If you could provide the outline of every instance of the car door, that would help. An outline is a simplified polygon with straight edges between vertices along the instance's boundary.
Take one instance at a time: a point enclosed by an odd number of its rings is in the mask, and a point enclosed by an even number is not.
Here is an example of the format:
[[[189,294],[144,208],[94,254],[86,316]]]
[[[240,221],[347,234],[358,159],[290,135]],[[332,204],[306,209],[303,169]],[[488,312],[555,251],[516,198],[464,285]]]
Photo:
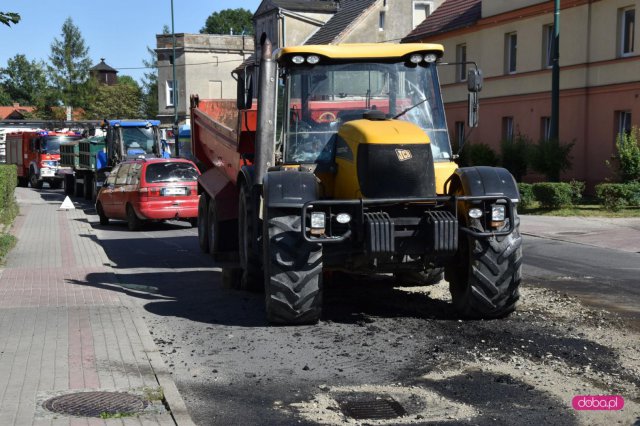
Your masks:
[[[113,217],[113,211],[112,207],[113,203],[112,199],[113,191],[115,185],[115,181],[119,166],[115,166],[112,170],[109,175],[106,179],[98,195],[98,201],[102,206],[103,211],[107,217]]]
[[[131,166],[130,162],[121,164],[115,179],[115,182],[112,194],[112,214],[114,218],[126,218],[126,200],[127,192],[126,194],[128,173]]]

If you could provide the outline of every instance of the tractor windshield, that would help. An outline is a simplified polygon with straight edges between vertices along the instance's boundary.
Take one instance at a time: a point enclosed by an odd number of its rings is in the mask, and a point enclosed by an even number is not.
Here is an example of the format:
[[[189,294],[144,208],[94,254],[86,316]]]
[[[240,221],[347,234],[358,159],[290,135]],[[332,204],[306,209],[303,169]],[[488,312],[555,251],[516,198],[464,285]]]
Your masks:
[[[390,63],[372,63],[364,62],[321,65],[290,68],[285,76],[284,110],[279,115],[279,139],[283,146],[284,162],[327,162],[332,160],[337,131],[341,124],[351,120],[361,119],[366,111],[377,110],[389,117],[412,122],[424,130],[430,138],[434,161],[450,160],[451,152],[436,68],[435,64],[408,65],[405,61]]]
[[[154,128],[148,127],[123,127],[121,129],[121,136],[123,143],[125,152],[127,156],[131,156],[149,154],[154,154],[155,152],[154,147],[156,143],[156,132]]]

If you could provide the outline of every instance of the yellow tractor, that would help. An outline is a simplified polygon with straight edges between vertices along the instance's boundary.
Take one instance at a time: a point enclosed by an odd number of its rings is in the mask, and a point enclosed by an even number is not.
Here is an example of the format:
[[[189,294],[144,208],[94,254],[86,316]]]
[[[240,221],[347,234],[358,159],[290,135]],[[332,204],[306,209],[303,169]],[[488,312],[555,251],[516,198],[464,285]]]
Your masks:
[[[221,109],[211,104],[205,109],[196,97],[192,101],[194,153],[209,170],[200,177],[201,203],[198,232],[202,248],[224,263],[223,274],[228,285],[250,289],[264,287],[268,322],[284,324],[316,323],[322,316],[323,271],[344,271],[360,274],[394,274],[400,282],[425,285],[436,283],[444,276],[449,283],[454,307],[463,318],[497,318],[509,314],[515,308],[521,276],[521,240],[516,206],[520,198],[515,180],[506,169],[489,167],[458,167],[450,144],[438,76],[438,66],[444,47],[436,44],[356,44],[295,46],[272,51],[270,42],[263,36],[256,106],[253,92],[255,71],[250,67],[238,69],[237,127],[232,137],[222,140],[201,117]],[[477,126],[478,94],[483,83],[480,71],[473,66],[469,72],[469,126]]]

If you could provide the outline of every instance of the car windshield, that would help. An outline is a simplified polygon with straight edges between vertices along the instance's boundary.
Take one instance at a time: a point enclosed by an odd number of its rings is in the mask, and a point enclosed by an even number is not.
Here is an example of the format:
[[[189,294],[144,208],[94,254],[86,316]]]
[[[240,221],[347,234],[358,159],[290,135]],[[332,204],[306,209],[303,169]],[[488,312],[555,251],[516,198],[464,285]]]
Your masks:
[[[408,65],[405,61],[393,63],[347,63],[294,68],[285,77],[285,84],[283,113],[279,115],[279,142],[284,145],[285,162],[323,162],[332,160],[337,131],[341,124],[351,120],[363,118],[364,111],[377,110],[389,117],[412,122],[424,130],[430,138],[434,161],[447,161],[452,157],[438,80],[437,69],[434,64],[422,63],[418,65]]]
[[[183,162],[164,162],[162,163],[148,164],[145,175],[145,180],[149,183],[172,182],[177,182],[196,181],[199,175],[197,169],[191,164]]]
[[[40,145],[40,149],[42,153],[53,154],[60,154],[60,144],[77,140],[81,138],[80,136],[46,136],[41,139]]]
[[[121,131],[122,139],[127,155],[146,154],[154,154],[155,136],[154,128],[138,127],[121,127]]]

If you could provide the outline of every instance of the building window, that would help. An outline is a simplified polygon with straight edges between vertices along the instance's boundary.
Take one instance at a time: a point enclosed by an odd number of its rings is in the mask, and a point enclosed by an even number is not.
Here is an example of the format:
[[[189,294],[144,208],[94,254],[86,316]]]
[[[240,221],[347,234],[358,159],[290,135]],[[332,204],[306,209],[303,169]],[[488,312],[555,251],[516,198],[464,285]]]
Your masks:
[[[166,95],[166,104],[169,108],[174,106],[174,85],[172,80],[167,80],[166,83],[165,91]]]
[[[514,122],[513,117],[503,117],[502,120],[502,140],[504,141],[511,142],[513,141],[514,133]]]
[[[550,140],[551,134],[551,121],[550,117],[541,117],[540,136],[541,141],[546,141]]]
[[[431,2],[418,1],[413,1],[413,29],[420,24],[431,14],[432,6]]]
[[[456,62],[459,62],[456,66],[457,81],[460,82],[466,81],[467,77],[467,67],[466,63],[467,59],[467,49],[466,44],[461,44],[456,46]]]
[[[553,65],[553,56],[554,34],[554,29],[553,25],[544,25],[543,28],[543,38],[542,67],[545,68],[551,68]]]
[[[516,63],[517,55],[517,33],[513,32],[505,35],[505,73],[511,74],[516,72],[516,68],[517,62]]]
[[[456,121],[455,124],[455,141],[456,145],[455,149],[459,151],[462,146],[464,142],[465,136],[465,122],[463,121]]]
[[[627,135],[631,133],[632,126],[631,121],[631,111],[616,111],[617,121],[616,138],[621,134],[625,134]]]
[[[385,15],[386,15],[384,11],[380,11],[379,18],[379,31],[384,31],[385,23]]]
[[[632,54],[634,50],[635,22],[635,8],[626,8],[620,10],[620,29],[619,33],[620,41],[620,56],[626,56]]]

